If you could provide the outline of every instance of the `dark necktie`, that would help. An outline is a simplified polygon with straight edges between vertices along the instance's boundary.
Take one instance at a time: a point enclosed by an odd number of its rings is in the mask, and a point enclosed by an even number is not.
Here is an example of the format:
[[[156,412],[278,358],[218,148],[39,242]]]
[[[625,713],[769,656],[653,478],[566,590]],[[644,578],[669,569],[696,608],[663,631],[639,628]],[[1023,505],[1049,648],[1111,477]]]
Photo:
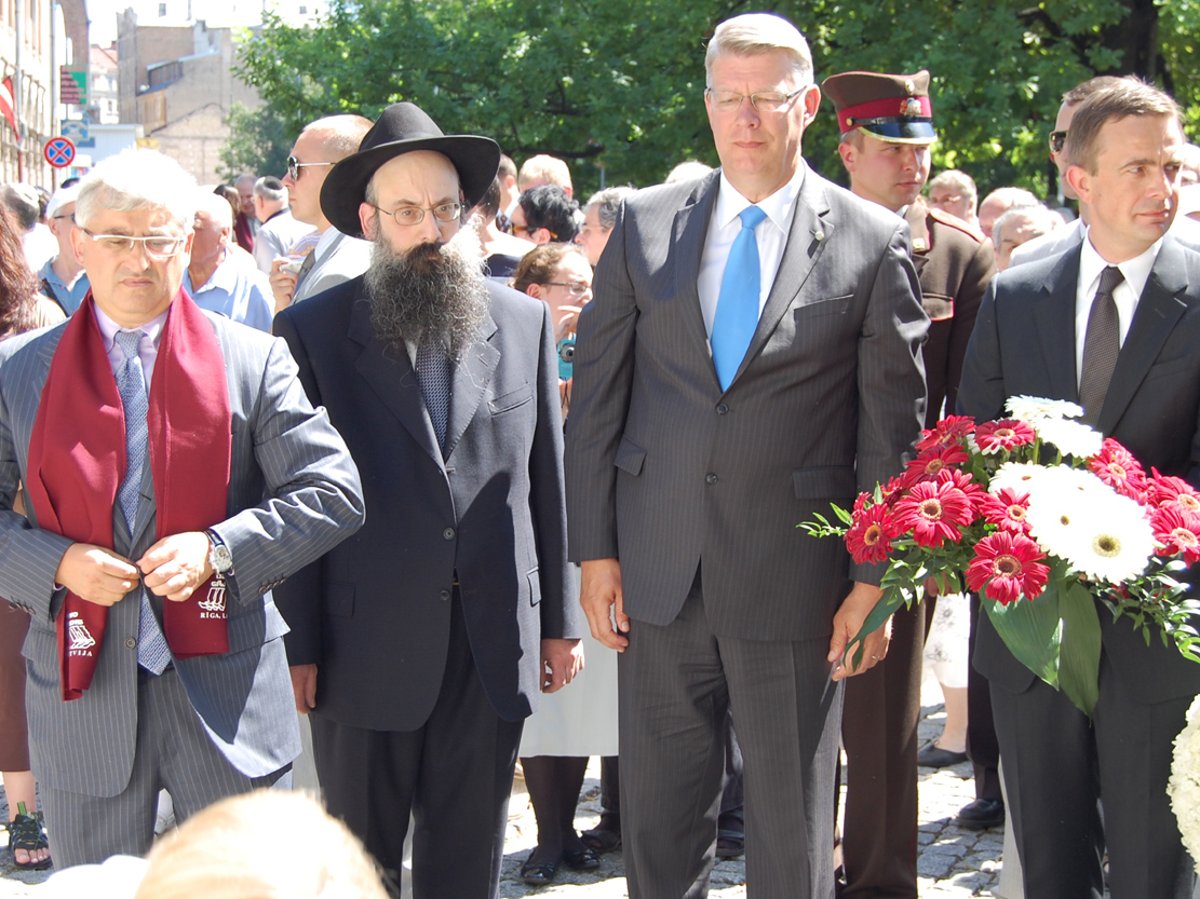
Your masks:
[[[118,502],[132,537],[140,496],[140,489],[148,453],[148,400],[144,371],[139,353],[139,344],[144,332],[123,330],[117,333],[115,340],[123,352],[125,360],[117,376],[118,389],[122,400],[126,429],[127,468],[118,492]],[[169,649],[149,602],[144,586],[137,586],[140,600],[139,629],[137,654],[139,665],[155,674],[162,674],[170,660]]]
[[[730,249],[723,275],[710,340],[714,364],[722,391],[727,389],[745,356],[758,321],[761,280],[759,256],[755,229],[767,216],[758,206],[749,206],[739,214],[742,226]]]
[[[450,395],[450,361],[440,341],[423,338],[417,349],[416,365],[424,402],[440,447],[444,452]]]
[[[1116,266],[1107,266],[1101,274],[1100,281],[1088,318],[1079,386],[1079,400],[1085,411],[1084,421],[1093,426],[1097,423],[1119,354],[1119,317],[1112,291],[1123,281],[1123,275]]]
[[[313,267],[316,259],[316,251],[314,247],[305,257],[297,273],[296,289],[298,289],[303,280]]]

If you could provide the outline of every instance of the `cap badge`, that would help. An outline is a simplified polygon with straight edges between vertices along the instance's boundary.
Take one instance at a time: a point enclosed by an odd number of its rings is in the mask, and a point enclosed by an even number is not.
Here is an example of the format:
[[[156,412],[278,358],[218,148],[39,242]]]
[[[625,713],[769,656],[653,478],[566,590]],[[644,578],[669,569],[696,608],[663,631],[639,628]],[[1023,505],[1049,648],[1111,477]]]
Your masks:
[[[922,108],[919,99],[912,97],[908,97],[902,101],[901,105],[900,114],[905,117],[918,117],[922,115]]]

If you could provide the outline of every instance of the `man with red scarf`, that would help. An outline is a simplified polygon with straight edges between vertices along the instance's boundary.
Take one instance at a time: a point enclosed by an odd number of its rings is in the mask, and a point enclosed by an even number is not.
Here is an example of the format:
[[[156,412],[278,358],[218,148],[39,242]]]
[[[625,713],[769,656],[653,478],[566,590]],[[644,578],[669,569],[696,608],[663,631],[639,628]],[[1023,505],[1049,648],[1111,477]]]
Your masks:
[[[77,202],[74,245],[93,287],[75,316],[60,326],[5,342],[0,349],[0,509],[9,510],[21,489],[29,517],[0,511],[0,594],[33,616],[25,648],[33,768],[41,785],[54,859],[59,866],[98,862],[115,853],[144,854],[151,846],[159,788],[171,792],[177,817],[184,819],[218,798],[279,781],[300,749],[282,636],[287,628],[271,601],[271,588],[354,532],[364,520],[358,472],[326,415],[309,405],[284,342],[200,310],[180,286],[192,241],[191,179],[176,163],[156,152],[138,150],[104,161],[83,181]]]

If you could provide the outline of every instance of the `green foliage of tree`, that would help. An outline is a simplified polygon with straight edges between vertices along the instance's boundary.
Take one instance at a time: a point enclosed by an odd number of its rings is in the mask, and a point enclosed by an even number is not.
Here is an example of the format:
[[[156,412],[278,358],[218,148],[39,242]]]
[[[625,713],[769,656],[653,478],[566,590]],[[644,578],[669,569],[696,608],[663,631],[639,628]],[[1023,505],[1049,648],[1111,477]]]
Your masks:
[[[231,109],[229,117],[231,136],[220,152],[221,174],[226,182],[231,182],[243,172],[260,175],[271,174],[282,178],[292,140],[292,133],[287,122],[279,118],[268,104],[252,110],[236,102]]]
[[[292,28],[270,15],[258,35],[243,45],[239,74],[259,89],[270,112],[259,112],[261,124],[272,118],[293,138],[305,123],[323,115],[352,110],[374,118],[384,106],[404,99],[419,103],[446,131],[489,134],[517,161],[540,151],[567,159],[581,196],[603,183],[654,184],[683,158],[716,163],[704,111],[703,51],[716,21],[757,6],[741,0],[424,0],[337,0],[316,28]],[[1063,91],[1095,74],[1135,71],[1174,91],[1193,126],[1200,126],[1200,74],[1195,45],[1200,0],[934,0],[918,8],[899,0],[784,0],[774,7],[799,25],[811,41],[817,78],[852,69],[932,72],[935,119],[941,138],[934,148],[935,168],[960,167],[974,175],[982,191],[1001,184],[1020,184],[1046,195],[1054,185],[1045,145]],[[805,138],[805,155],[822,174],[845,180],[836,152],[836,121],[828,100]]]

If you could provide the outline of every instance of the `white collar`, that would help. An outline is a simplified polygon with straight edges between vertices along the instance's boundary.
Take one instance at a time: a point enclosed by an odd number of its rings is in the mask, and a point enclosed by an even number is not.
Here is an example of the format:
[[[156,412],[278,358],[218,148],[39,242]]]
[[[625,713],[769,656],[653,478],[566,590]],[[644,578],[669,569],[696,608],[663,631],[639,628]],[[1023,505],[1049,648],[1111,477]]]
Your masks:
[[[750,203],[729,181],[722,170],[719,179],[719,190],[714,211],[714,221],[718,227],[725,227],[730,224],[750,205],[757,205],[782,234],[786,234],[790,227],[794,203],[799,193],[807,171],[807,167],[802,160],[792,178],[773,193],[756,204]]]

